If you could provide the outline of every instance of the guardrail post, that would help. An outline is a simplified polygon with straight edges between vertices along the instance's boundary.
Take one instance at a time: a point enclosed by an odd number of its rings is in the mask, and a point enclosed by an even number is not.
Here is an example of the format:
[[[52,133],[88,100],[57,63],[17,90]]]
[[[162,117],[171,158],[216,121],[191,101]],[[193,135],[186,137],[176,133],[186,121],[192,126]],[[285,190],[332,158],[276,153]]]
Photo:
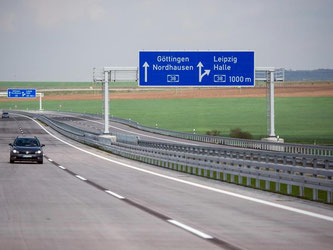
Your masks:
[[[288,184],[287,185],[287,194],[289,194],[289,196],[292,192],[292,185]]]
[[[276,184],[276,192],[280,192],[280,182],[277,181]]]
[[[299,186],[299,193],[300,197],[303,197],[304,195],[304,187],[303,186]]]
[[[210,172],[210,178],[214,179],[214,173],[215,171],[211,169]]]
[[[256,181],[256,188],[260,188],[260,180],[257,176]]]
[[[247,186],[250,186],[251,184],[251,178],[247,176],[246,179],[247,177]]]
[[[331,191],[327,191],[327,201],[328,203],[332,203],[332,192]]]
[[[270,189],[270,181],[266,180],[265,181],[265,189],[268,190]]]
[[[313,200],[316,200],[314,201],[318,200],[318,189],[313,188]]]

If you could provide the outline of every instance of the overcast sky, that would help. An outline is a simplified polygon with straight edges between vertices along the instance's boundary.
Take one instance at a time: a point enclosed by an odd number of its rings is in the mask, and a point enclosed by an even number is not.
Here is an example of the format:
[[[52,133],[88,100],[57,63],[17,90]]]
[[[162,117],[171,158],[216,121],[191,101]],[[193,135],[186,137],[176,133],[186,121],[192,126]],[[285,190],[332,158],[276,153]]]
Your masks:
[[[0,0],[0,81],[10,80],[23,81],[92,81],[92,67],[115,66],[138,66],[138,50],[255,50],[256,66],[271,66],[289,69],[306,69],[333,68],[333,0],[132,0]]]

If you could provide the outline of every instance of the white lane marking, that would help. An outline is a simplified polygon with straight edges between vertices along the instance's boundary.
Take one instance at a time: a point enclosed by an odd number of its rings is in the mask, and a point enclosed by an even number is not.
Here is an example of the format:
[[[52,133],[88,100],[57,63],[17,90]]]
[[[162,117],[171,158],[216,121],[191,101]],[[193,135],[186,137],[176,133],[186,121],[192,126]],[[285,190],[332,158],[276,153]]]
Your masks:
[[[48,160],[51,162],[53,162],[53,160],[49,158]]]
[[[181,223],[175,220],[167,220],[168,222],[177,226],[198,236],[205,239],[213,239],[213,237],[200,231],[195,229],[191,227]]]
[[[83,181],[86,181],[87,179],[79,175],[75,175],[75,176]]]
[[[115,193],[110,191],[111,190],[105,190],[105,192],[119,199],[126,199],[124,197]]]
[[[153,136],[142,134],[136,132],[130,131],[123,129],[110,125],[108,126],[110,127],[124,132],[129,133],[146,137],[160,140],[167,141],[175,143],[179,143],[189,145],[196,146],[200,144],[198,144],[182,142],[177,141],[163,138],[161,138]],[[105,124],[97,121],[96,121],[80,117],[80,119],[88,121],[97,123],[103,125]],[[67,115],[67,116],[76,118],[73,116]],[[63,114],[62,114],[60,115],[65,115]]]
[[[29,117],[24,116],[32,120],[36,123],[45,131],[50,135],[56,139],[76,149],[104,160],[123,166],[129,168],[142,172],[156,176],[166,179],[185,184],[207,190],[223,194],[242,199],[273,207],[292,212],[324,220],[328,221],[333,222],[333,217],[320,214],[313,212],[308,211],[279,204],[243,195],[224,190],[211,187],[180,179],[173,177],[161,174],[148,170],[143,169],[127,164],[114,160],[110,159],[88,151],[80,148],[65,141],[59,138],[51,133],[46,129],[38,122]]]
[[[66,168],[60,165],[58,167],[64,170],[66,169]]]

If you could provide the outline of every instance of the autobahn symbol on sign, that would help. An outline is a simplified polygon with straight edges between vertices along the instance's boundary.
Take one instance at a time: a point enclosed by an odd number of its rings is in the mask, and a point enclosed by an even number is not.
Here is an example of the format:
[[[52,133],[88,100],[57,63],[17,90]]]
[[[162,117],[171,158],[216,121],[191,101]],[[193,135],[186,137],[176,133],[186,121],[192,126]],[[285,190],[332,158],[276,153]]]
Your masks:
[[[254,51],[139,51],[139,86],[196,86],[200,87],[209,86],[254,86],[255,82],[255,78]]]
[[[36,89],[7,89],[7,97],[10,98],[36,98]]]

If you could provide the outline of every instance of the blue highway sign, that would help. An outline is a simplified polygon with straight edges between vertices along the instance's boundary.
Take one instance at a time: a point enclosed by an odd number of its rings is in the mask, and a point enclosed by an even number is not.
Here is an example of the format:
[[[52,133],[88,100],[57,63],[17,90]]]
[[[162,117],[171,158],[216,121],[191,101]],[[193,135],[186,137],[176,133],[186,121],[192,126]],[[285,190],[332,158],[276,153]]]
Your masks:
[[[139,86],[160,86],[164,87],[169,86],[189,86],[202,87],[207,86],[211,87],[226,86],[255,86],[255,78],[254,51],[139,51]]]
[[[10,98],[36,98],[36,89],[7,89],[7,97]]]

